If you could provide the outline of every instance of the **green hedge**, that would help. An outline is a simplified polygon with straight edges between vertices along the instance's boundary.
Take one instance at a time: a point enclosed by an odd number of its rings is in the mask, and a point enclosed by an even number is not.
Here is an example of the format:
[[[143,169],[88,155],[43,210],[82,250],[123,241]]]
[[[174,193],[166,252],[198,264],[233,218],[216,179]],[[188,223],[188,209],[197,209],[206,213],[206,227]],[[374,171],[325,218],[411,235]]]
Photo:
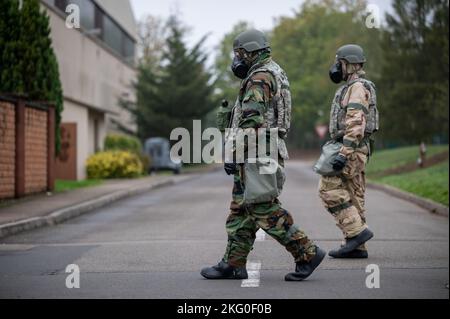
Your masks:
[[[121,134],[108,134],[105,139],[104,144],[104,151],[116,150],[129,151],[138,154],[142,153],[142,144],[138,138]]]

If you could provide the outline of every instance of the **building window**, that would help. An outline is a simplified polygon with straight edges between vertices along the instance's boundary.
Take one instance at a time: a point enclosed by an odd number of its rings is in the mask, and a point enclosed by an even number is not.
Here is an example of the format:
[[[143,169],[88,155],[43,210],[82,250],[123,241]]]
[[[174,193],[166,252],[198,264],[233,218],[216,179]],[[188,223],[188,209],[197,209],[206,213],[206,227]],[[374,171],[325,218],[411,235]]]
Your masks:
[[[67,4],[73,4],[77,5],[80,9],[80,22],[82,27],[87,30],[90,30],[95,28],[95,4],[90,0],[69,0]]]
[[[87,31],[94,29],[98,29],[101,31],[95,35],[118,54],[124,58],[127,63],[134,64],[135,48],[135,40],[124,31],[113,19],[91,0],[42,0],[47,3],[54,6],[66,14],[65,10],[68,4],[75,4],[79,6],[80,10],[80,19],[81,27]]]
[[[98,34],[98,37],[101,39],[103,39],[103,32],[104,28],[103,17],[103,12],[100,10],[96,8],[95,13],[95,28],[100,30],[100,34]]]
[[[54,0],[54,5],[59,9],[64,12],[65,12],[66,7],[67,5],[67,1],[65,0]]]
[[[135,55],[135,43],[132,38],[125,34],[122,35],[124,35],[123,40],[123,53],[125,57],[125,58],[130,59],[130,62],[133,62]]]
[[[118,53],[123,55],[122,48],[122,34],[121,30],[117,24],[110,18],[108,16],[104,15],[104,17],[103,21],[104,25],[103,40],[112,48]]]

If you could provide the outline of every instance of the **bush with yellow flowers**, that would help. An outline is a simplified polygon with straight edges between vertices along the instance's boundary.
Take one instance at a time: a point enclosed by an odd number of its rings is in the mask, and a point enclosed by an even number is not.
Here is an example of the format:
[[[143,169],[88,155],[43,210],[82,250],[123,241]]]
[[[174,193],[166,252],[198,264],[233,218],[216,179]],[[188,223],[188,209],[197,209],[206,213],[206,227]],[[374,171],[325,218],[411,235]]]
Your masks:
[[[143,166],[143,171],[148,173],[148,169],[151,163],[151,159],[149,155],[144,153],[142,149],[142,145],[139,139],[134,136],[127,135],[116,133],[110,133],[105,137],[104,144],[104,151],[127,151],[131,152],[135,154],[139,157],[141,162]]]
[[[131,178],[140,176],[143,172],[143,166],[139,156],[132,152],[115,150],[113,151],[105,151],[94,154],[87,159],[86,164],[87,175],[89,179],[125,178]]]

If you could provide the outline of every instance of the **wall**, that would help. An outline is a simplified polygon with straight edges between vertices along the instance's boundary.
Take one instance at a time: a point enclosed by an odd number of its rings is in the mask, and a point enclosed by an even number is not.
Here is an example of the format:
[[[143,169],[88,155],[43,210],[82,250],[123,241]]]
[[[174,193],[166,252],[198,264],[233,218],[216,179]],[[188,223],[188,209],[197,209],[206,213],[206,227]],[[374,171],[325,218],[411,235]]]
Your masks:
[[[77,123],[77,147],[76,154],[77,180],[86,179],[85,164],[88,157],[95,152],[95,145],[103,148],[103,139],[107,132],[114,131],[116,127],[111,120],[114,119],[132,131],[136,131],[136,126],[130,114],[118,105],[118,98],[123,97],[134,100],[135,94],[130,84],[136,80],[137,71],[124,61],[103,43],[94,36],[86,34],[84,29],[68,29],[65,24],[65,19],[59,11],[53,7],[42,4],[43,8],[47,10],[50,20],[52,45],[58,60],[60,76],[64,97],[64,109],[62,116],[62,123]],[[97,129],[97,142],[95,139]]]
[[[93,111],[89,111],[89,121],[88,125],[89,129],[88,128],[89,134],[89,154],[92,154],[103,149],[103,144],[106,133],[105,126],[105,120],[103,115],[97,112]]]
[[[0,199],[19,197],[29,194],[54,190],[54,165],[55,149],[54,145],[55,115],[53,106],[42,103],[37,103],[26,101],[22,97],[0,95]]]
[[[89,121],[89,111],[88,109],[73,102],[65,101],[64,104],[64,111],[62,114],[62,123],[77,123],[77,143],[76,148],[77,160],[76,158],[77,166],[77,179],[86,179],[85,164],[84,166],[86,160],[90,154],[89,149],[89,142],[91,134],[90,134],[88,125]]]
[[[118,104],[118,98],[127,94],[133,101],[134,93],[130,85],[136,79],[137,71],[127,64],[119,57],[92,36],[86,35],[83,30],[69,29],[65,26],[65,21],[61,16],[44,5],[50,17],[51,35],[53,45],[59,64],[60,76],[65,98],[90,109],[108,113],[109,116],[119,120],[131,130],[136,130],[130,114],[122,109]]]
[[[30,108],[26,108],[25,111],[25,194],[36,193],[46,191],[47,187],[47,117],[47,111]]]
[[[0,101],[0,198],[7,198],[15,196],[15,178],[14,174],[15,170],[15,109],[13,103],[4,102]]]

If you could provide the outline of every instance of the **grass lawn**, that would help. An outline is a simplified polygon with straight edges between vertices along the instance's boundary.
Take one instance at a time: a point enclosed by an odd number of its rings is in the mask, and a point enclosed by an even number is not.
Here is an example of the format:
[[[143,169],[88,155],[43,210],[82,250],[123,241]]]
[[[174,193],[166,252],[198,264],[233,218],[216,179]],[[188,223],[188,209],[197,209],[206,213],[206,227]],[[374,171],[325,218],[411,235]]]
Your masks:
[[[376,182],[390,185],[411,193],[430,199],[445,205],[449,207],[449,162],[445,160],[445,162],[423,169],[403,174],[387,176],[374,180]]]
[[[60,192],[72,190],[80,188],[95,186],[102,184],[104,182],[101,180],[96,180],[95,179],[91,180],[71,181],[65,180],[56,180],[55,183],[55,192]]]
[[[376,174],[386,170],[412,163],[416,162],[419,156],[419,145],[413,146],[390,149],[385,150],[375,151],[368,164],[366,168],[366,172],[368,176]],[[427,145],[427,158],[432,156],[449,150],[449,145]]]

